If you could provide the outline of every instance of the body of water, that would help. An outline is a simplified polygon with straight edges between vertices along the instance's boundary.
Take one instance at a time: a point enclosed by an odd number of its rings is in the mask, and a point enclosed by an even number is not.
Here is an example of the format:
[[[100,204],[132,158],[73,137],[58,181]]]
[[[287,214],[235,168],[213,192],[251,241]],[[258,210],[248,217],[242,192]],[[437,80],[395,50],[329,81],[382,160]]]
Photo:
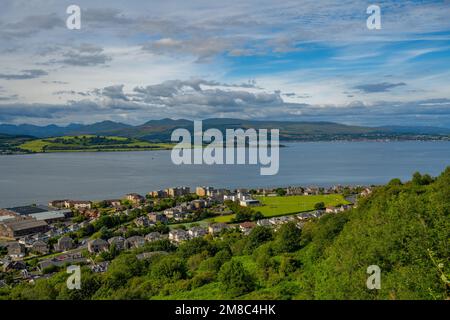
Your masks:
[[[280,165],[278,174],[273,176],[260,176],[260,165],[173,165],[169,151],[114,152],[96,153],[58,153],[23,155],[0,156],[0,207],[5,207],[47,202],[54,199],[97,200],[123,197],[126,193],[135,192],[143,194],[153,190],[182,185],[194,187],[200,185],[229,188],[267,187],[297,185],[308,186],[330,186],[336,184],[368,185],[387,183],[391,178],[409,179],[414,171],[437,175],[450,165],[450,142],[432,142],[409,141],[405,142],[323,142],[291,143],[280,149]]]

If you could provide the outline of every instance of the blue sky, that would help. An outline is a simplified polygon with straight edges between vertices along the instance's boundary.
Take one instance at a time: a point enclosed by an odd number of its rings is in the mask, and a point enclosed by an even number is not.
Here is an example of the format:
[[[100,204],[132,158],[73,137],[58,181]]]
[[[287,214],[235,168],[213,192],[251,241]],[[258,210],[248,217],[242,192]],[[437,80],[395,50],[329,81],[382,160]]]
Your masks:
[[[217,117],[311,121],[330,121],[368,126],[394,125],[450,127],[450,25],[448,1],[280,1],[256,0],[219,2],[202,0],[128,1],[3,0],[0,15],[0,123],[60,124],[85,123],[107,120],[136,124],[167,117],[197,119]],[[73,3],[81,7],[81,30],[66,29],[66,8]],[[381,30],[370,30],[366,27],[367,7],[375,3],[381,8]]]

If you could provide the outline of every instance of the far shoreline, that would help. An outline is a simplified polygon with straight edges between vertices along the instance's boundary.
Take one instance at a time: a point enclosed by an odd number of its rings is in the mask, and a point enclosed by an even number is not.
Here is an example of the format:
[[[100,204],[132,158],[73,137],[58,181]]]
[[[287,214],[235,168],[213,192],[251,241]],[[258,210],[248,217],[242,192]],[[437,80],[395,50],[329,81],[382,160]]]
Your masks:
[[[365,142],[382,143],[405,142],[423,142],[427,143],[432,142],[450,142],[450,138],[448,139],[346,139],[324,140],[297,140],[279,141],[284,143],[279,145],[280,148],[285,148],[292,144],[303,143],[324,143],[328,142],[333,143],[358,143]],[[165,151],[172,150],[176,143],[171,142],[174,146],[170,147],[141,148],[119,149],[104,149],[106,150],[99,149],[89,150],[91,149],[69,150],[59,150],[43,152],[10,152],[0,153],[0,156],[22,155],[45,154],[75,153],[88,153],[129,152],[142,152]],[[163,142],[160,144],[166,144],[170,142],[168,142]],[[186,146],[185,149],[189,149]],[[207,146],[208,144],[203,145]]]

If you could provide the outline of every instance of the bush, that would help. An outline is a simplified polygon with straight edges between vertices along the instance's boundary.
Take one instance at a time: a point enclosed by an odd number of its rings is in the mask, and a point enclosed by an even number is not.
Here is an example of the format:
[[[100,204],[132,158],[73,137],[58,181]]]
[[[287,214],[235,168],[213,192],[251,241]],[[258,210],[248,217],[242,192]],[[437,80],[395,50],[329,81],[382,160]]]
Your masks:
[[[295,223],[290,222],[281,226],[277,234],[275,245],[276,250],[280,253],[289,252],[294,252],[300,248],[301,238],[301,230],[297,227]]]
[[[192,289],[200,287],[214,281],[215,279],[215,273],[213,272],[203,272],[198,274],[192,278],[190,283]]]
[[[187,267],[185,261],[179,258],[171,256],[166,256],[159,261],[154,264],[151,268],[151,273],[152,277],[159,279],[164,279],[177,280],[186,278],[187,272]]]
[[[248,292],[252,291],[255,287],[254,279],[244,267],[240,261],[233,260],[226,263],[222,266],[218,275],[218,278],[223,288],[226,292],[232,296],[238,296]]]

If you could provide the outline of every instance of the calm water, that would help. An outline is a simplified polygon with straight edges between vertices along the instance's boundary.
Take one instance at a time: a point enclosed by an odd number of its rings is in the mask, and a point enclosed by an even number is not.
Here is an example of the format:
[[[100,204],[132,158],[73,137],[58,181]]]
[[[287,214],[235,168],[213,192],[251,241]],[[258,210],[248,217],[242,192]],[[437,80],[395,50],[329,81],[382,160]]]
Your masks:
[[[450,142],[317,142],[288,144],[288,147],[280,149],[280,170],[276,176],[260,176],[258,165],[213,165],[187,165],[177,166],[172,164],[169,151],[93,153],[68,153],[0,156],[0,207],[4,207],[37,203],[47,203],[49,200],[63,198],[96,200],[121,197],[128,192],[146,193],[152,190],[181,185],[194,187],[198,185],[207,185],[230,188],[245,187],[263,187],[297,185],[310,185],[327,186],[335,184],[378,184],[385,183],[395,177],[407,180],[415,170],[437,175],[450,163]]]

